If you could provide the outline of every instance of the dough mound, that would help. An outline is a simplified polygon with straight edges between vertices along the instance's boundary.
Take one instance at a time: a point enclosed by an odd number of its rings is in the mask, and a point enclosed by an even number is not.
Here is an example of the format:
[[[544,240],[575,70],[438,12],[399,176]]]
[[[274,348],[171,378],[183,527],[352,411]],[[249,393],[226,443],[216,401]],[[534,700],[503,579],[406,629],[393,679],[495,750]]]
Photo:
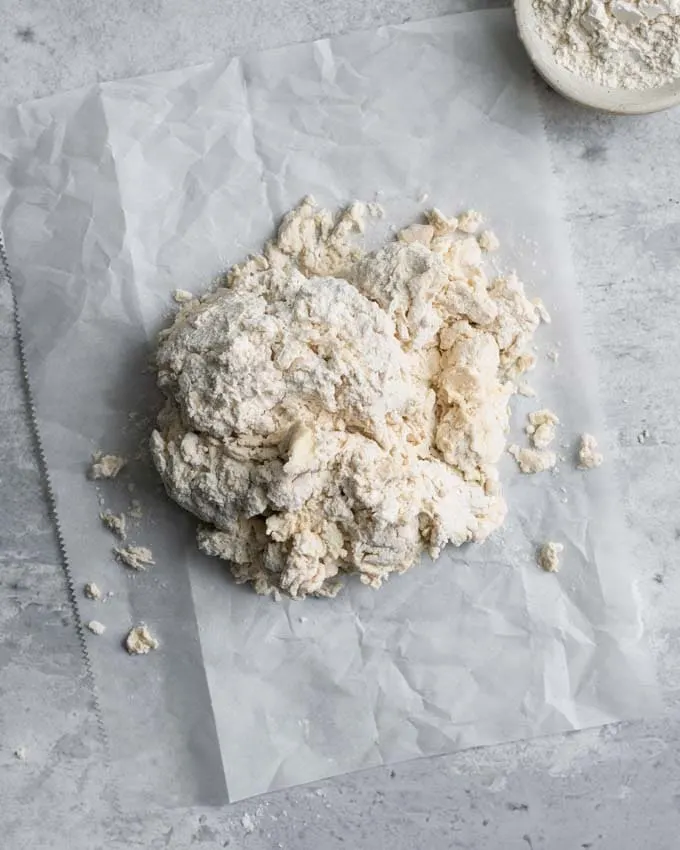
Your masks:
[[[365,256],[352,244],[350,233],[362,230],[366,206],[356,203],[335,217],[307,199],[282,222],[277,240],[241,266],[235,267],[215,291],[182,305],[173,325],[161,334],[157,353],[158,383],[167,400],[152,436],[152,456],[170,497],[204,521],[197,535],[201,550],[228,560],[237,582],[252,582],[259,593],[329,596],[338,591],[342,574],[358,573],[363,582],[377,588],[390,573],[408,570],[425,550],[435,559],[446,544],[482,540],[502,524],[506,511],[495,466],[505,448],[509,398],[515,390],[514,379],[532,363],[525,349],[540,319],[515,277],[486,279],[477,239],[455,231],[456,218],[444,234],[421,224],[400,232],[400,240]]]

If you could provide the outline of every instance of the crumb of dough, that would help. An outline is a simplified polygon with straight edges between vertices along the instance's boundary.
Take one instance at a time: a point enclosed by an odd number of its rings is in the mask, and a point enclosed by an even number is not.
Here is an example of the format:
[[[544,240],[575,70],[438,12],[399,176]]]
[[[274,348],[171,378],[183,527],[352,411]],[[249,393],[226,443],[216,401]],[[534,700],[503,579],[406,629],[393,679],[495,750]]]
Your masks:
[[[90,620],[86,625],[89,630],[93,633],[97,635],[101,635],[106,631],[106,626],[100,622],[95,620]]]
[[[552,443],[556,435],[556,427],[559,423],[559,418],[551,411],[547,409],[542,409],[528,414],[528,423],[524,429],[527,434],[533,447],[537,449],[545,449]]]
[[[89,472],[89,476],[92,480],[109,479],[115,478],[127,463],[126,459],[117,455],[96,453],[93,457],[92,463]]]
[[[560,556],[564,549],[563,544],[550,541],[543,544],[539,549],[537,559],[539,566],[546,572],[555,573],[559,571],[560,567]]]
[[[84,596],[92,600],[99,600],[103,597],[100,589],[96,583],[92,582],[89,582],[84,585],[83,590]]]
[[[637,441],[641,444],[645,444],[646,440],[650,437],[650,433],[648,429],[644,428],[637,436]]]
[[[145,624],[141,624],[130,629],[125,640],[125,647],[130,655],[139,655],[146,654],[159,647],[159,642],[150,632]]]
[[[478,239],[479,244],[482,249],[483,250],[490,253],[497,251],[500,247],[500,241],[494,232],[490,230],[485,230],[480,235]]]
[[[155,564],[152,551],[147,547],[130,545],[125,547],[115,548],[113,551],[116,557],[126,566],[134,570],[141,571],[146,570],[147,566]]]
[[[425,217],[429,225],[433,227],[436,235],[441,236],[454,233],[458,228],[458,219],[455,217],[448,217],[437,208],[433,208],[425,212]]]
[[[541,298],[535,298],[531,300],[535,307],[542,322],[546,324],[551,324],[552,320],[550,315]]]
[[[525,352],[517,357],[514,363],[509,366],[508,373],[511,378],[516,378],[525,372],[533,370],[536,364],[536,357],[532,354]]]
[[[592,435],[584,432],[581,436],[578,451],[578,469],[587,470],[599,467],[603,461],[603,456],[598,450],[598,444],[596,438]]]
[[[511,454],[516,461],[522,473],[527,474],[534,474],[552,469],[555,467],[558,458],[554,452],[542,449],[528,448],[522,448],[516,445],[511,445],[508,449],[508,453]]]
[[[246,833],[250,834],[254,831],[255,825],[251,817],[247,812],[241,817],[241,823]]]
[[[517,385],[517,393],[523,397],[532,398],[536,396],[536,391],[526,382],[519,382]]]
[[[477,232],[484,220],[482,215],[478,212],[474,210],[469,210],[458,216],[458,229],[464,233],[473,234]]]
[[[427,192],[421,191],[417,199],[418,203],[422,203],[420,204],[426,203],[429,198],[429,194]]]
[[[368,215],[374,218],[378,218],[379,219],[383,218],[385,213],[384,208],[380,203],[376,202],[370,202],[366,204],[366,206]]]
[[[105,527],[109,530],[116,536],[124,540],[126,536],[126,517],[124,513],[116,514],[108,510],[100,513],[100,518]]]
[[[251,582],[257,592],[275,596],[334,596],[349,573],[376,589],[392,574],[408,570],[426,552],[436,559],[445,545],[482,541],[502,525],[507,509],[500,489],[498,464],[504,452],[515,380],[536,362],[528,347],[541,320],[516,274],[488,276],[478,238],[457,230],[458,221],[430,212],[426,222],[402,229],[399,239],[367,254],[353,237],[362,231],[366,205],[357,203],[334,215],[307,198],[282,220],[277,236],[257,254],[222,276],[223,285],[184,307],[160,338],[156,356],[158,383],[167,400],[151,440],[152,457],[170,497],[203,520],[197,535],[200,549],[228,561],[237,582]],[[468,215],[467,226],[476,229],[482,216]]]
[[[549,351],[548,351],[546,357],[554,363],[557,363],[559,359],[559,352],[556,350],[551,350]]]
[[[25,761],[27,757],[27,747],[21,746],[15,749],[13,753],[14,757],[19,760]]]
[[[193,300],[195,296],[190,292],[186,290],[177,288],[172,293],[172,297],[175,302],[179,304],[187,303]]]
[[[130,507],[128,511],[128,516],[132,519],[137,520],[143,518],[143,509],[140,501],[136,499],[132,499],[130,503]]]
[[[430,246],[435,234],[434,228],[428,224],[414,224],[399,231],[397,237],[399,241],[408,244],[419,243],[427,247]]]

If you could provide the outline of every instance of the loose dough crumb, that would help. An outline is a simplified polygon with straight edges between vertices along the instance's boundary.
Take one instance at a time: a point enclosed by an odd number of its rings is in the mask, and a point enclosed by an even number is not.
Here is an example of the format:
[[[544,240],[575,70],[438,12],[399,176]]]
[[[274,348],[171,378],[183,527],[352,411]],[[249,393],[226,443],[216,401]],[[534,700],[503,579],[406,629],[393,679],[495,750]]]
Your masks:
[[[578,468],[584,470],[592,469],[600,466],[603,461],[603,455],[598,450],[598,444],[596,439],[592,434],[585,433],[580,436],[580,443],[578,451]]]
[[[125,647],[129,654],[137,655],[146,654],[159,647],[159,642],[149,631],[145,624],[141,624],[130,629],[125,641]]]
[[[554,573],[558,572],[560,568],[560,555],[564,548],[563,544],[550,541],[545,543],[540,547],[537,560],[539,565],[544,571]]]
[[[554,439],[556,435],[556,427],[559,423],[559,418],[551,411],[547,409],[543,409],[528,414],[528,423],[525,430],[534,448],[539,449],[546,449]]]
[[[458,227],[458,219],[455,217],[448,217],[437,208],[433,208],[425,213],[425,217],[429,225],[433,227],[434,231],[437,236],[442,236],[454,233]]]
[[[645,444],[646,440],[650,437],[650,433],[648,429],[644,428],[637,436],[637,441],[641,444]]]
[[[132,519],[137,520],[143,518],[143,509],[140,501],[136,499],[132,499],[130,503],[130,507],[128,511],[128,516]]]
[[[369,202],[366,206],[368,215],[374,218],[378,218],[380,219],[384,217],[384,208],[380,203],[376,202]]]
[[[483,222],[483,216],[478,212],[474,210],[468,210],[458,217],[458,229],[464,233],[471,234],[475,234]]]
[[[510,445],[508,451],[515,459],[522,473],[527,474],[533,474],[549,470],[555,467],[558,458],[554,452],[546,450],[531,448],[522,448],[517,445]]]
[[[363,231],[366,204],[355,203],[336,215],[307,198],[282,220],[276,239],[224,276],[224,285],[179,310],[172,327],[161,333],[157,352],[158,382],[167,400],[152,437],[152,456],[170,496],[203,521],[197,536],[201,550],[229,561],[237,582],[252,582],[259,593],[332,596],[339,590],[341,576],[353,573],[372,588],[416,563],[424,551],[436,559],[445,545],[483,540],[502,524],[506,513],[497,465],[505,449],[510,400],[517,380],[536,360],[527,349],[541,318],[515,274],[488,277],[476,232],[482,217],[472,210],[462,217],[465,227],[434,209],[426,222],[401,229],[398,240],[368,254],[350,237]]]
[[[16,759],[23,761],[25,761],[27,757],[27,747],[21,746],[15,749],[13,754]]]
[[[552,320],[550,315],[541,298],[535,298],[531,300],[537,311],[542,322],[546,324],[550,324]]]
[[[559,352],[556,350],[551,350],[549,351],[548,351],[546,357],[554,363],[557,363],[559,359]]]
[[[99,600],[103,597],[100,589],[96,583],[92,582],[89,582],[84,585],[83,590],[84,595],[89,599],[94,600]]]
[[[536,396],[536,391],[528,383],[524,382],[520,382],[517,386],[517,390],[518,394],[528,398],[532,398]]]
[[[420,243],[428,248],[431,244],[435,234],[434,228],[428,224],[413,224],[408,227],[403,229],[398,232],[398,237],[399,241],[408,244]]]
[[[100,513],[100,518],[102,522],[113,534],[122,539],[125,539],[126,535],[126,518],[124,513],[119,514],[117,515],[108,510]]]
[[[255,825],[251,817],[247,812],[241,817],[241,823],[245,831],[249,834],[253,832],[255,828]]]
[[[105,625],[98,621],[92,620],[86,624],[88,629],[93,633],[97,635],[102,635],[106,629]]]
[[[500,246],[500,241],[494,232],[490,230],[485,230],[480,235],[478,240],[481,248],[487,252],[494,252],[498,250]]]
[[[147,566],[155,564],[152,551],[148,547],[131,545],[126,547],[116,548],[113,550],[116,557],[125,565],[135,570],[140,571],[146,570]]]
[[[126,459],[116,455],[104,455],[98,453],[93,456],[93,460],[89,472],[89,476],[92,480],[107,479],[112,479],[116,477],[126,464]]]
[[[186,290],[182,289],[175,289],[172,294],[173,300],[179,304],[183,304],[191,301],[194,299],[194,295],[190,292]]]

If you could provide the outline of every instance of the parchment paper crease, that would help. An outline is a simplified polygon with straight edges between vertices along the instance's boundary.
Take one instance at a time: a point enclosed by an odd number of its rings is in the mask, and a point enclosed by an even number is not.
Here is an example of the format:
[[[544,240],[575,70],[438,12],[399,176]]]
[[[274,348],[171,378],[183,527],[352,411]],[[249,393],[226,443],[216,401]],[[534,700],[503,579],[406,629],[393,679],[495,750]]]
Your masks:
[[[583,344],[565,233],[530,69],[518,45],[509,11],[464,14],[307,44],[140,79],[109,83],[5,110],[0,117],[0,198],[4,238],[14,279],[37,417],[74,582],[94,581],[114,595],[99,603],[79,599],[81,618],[102,620],[109,630],[87,640],[118,793],[123,804],[222,802],[343,772],[456,749],[570,730],[646,714],[656,701],[653,669],[645,650],[630,566],[621,551],[622,521],[606,466],[587,475],[572,468],[575,437],[583,430],[601,431],[593,369]],[[401,226],[431,204],[453,213],[471,205],[485,212],[502,241],[501,266],[517,268],[530,292],[545,299],[555,322],[540,332],[540,365],[533,378],[540,400],[518,399],[514,429],[517,437],[527,411],[546,404],[561,416],[564,461],[557,475],[520,476],[509,459],[502,468],[511,513],[505,530],[482,547],[452,551],[375,591],[352,584],[337,600],[275,604],[233,584],[223,564],[200,557],[193,542],[193,521],[165,498],[142,452],[159,401],[147,363],[156,330],[167,320],[173,287],[200,291],[215,274],[261,245],[282,213],[310,191],[325,205],[376,197],[386,206],[386,221]],[[158,565],[147,574],[129,575],[110,558],[112,539],[100,526],[98,498],[114,511],[138,497],[146,513],[131,538],[152,547]],[[97,488],[83,475],[92,451],[122,451],[133,460],[118,481]],[[161,650],[143,658],[128,658],[119,645],[128,627],[143,619],[161,640]],[[565,543],[563,572],[546,576],[535,565],[535,546],[548,538]],[[556,367],[543,354],[557,346],[561,356]]]

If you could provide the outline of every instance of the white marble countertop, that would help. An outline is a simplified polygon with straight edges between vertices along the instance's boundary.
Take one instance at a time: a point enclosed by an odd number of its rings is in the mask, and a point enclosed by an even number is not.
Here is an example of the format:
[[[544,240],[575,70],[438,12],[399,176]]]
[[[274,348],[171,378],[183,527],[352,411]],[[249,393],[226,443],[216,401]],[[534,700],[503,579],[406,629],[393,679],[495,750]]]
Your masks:
[[[588,337],[598,359],[603,399],[616,450],[610,460],[615,466],[628,517],[637,530],[638,585],[665,695],[665,711],[658,719],[404,764],[394,769],[376,769],[226,807],[149,812],[143,819],[116,810],[97,784],[98,744],[73,614],[46,505],[27,416],[7,286],[0,287],[0,761],[0,825],[7,850],[54,848],[221,848],[321,850],[490,848],[508,850],[627,850],[676,848],[680,814],[680,445],[677,427],[680,367],[680,110],[642,118],[620,118],[583,111],[545,90],[542,94],[556,170],[567,177],[565,203]],[[390,22],[508,3],[465,0],[153,0],[147,2],[90,0],[0,0],[0,99],[7,104],[105,79],[120,78],[208,60],[220,51],[242,52]],[[27,759],[17,759],[13,751],[24,746]]]

